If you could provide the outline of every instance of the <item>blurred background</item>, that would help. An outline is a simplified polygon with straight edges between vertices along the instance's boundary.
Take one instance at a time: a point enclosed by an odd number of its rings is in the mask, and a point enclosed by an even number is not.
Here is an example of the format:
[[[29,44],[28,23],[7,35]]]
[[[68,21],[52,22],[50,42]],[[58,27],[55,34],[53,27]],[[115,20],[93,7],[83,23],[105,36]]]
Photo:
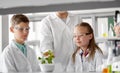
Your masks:
[[[105,56],[105,59],[108,59],[108,49],[112,48],[113,51],[115,47],[116,49],[116,44],[119,44],[115,41],[119,41],[120,39],[119,37],[116,37],[115,33],[113,29],[113,28],[116,24],[120,22],[120,12],[119,14],[120,8],[120,1],[118,0],[0,0],[0,55],[7,44],[8,46],[9,41],[13,38],[13,36],[9,30],[10,25],[10,21],[11,17],[15,14],[22,14],[20,13],[27,15],[30,20],[30,33],[28,39],[28,43],[35,49],[36,47],[36,51],[38,50],[40,45],[39,40],[39,24],[42,19],[49,14],[56,11],[68,11],[74,14],[77,14],[82,21],[90,23],[90,24],[94,30],[96,42],[100,47],[102,49]],[[115,51],[114,54],[116,54]],[[117,14],[115,13],[118,12]]]

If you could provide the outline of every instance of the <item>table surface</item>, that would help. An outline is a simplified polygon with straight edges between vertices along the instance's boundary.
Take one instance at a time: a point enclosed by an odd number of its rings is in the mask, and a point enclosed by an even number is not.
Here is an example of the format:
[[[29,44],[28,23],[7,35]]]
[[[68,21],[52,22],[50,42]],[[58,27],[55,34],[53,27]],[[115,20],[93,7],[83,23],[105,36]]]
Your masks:
[[[34,73],[103,73],[101,72],[97,72],[99,71],[95,72],[68,72],[58,71],[55,71],[51,72],[31,72]],[[7,72],[10,73],[30,73],[28,72]],[[1,71],[0,73],[2,73]]]
[[[50,72],[30,72],[33,73],[103,73],[101,71],[97,72],[99,71],[95,72],[70,72],[58,71],[54,70],[56,71]],[[28,72],[7,72],[10,73],[30,73]],[[2,73],[1,71],[0,73]]]

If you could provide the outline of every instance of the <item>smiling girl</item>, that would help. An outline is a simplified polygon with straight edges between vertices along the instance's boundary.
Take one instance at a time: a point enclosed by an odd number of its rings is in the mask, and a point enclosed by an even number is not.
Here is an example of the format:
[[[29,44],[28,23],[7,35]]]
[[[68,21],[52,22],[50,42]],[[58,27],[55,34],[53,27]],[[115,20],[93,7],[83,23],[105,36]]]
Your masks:
[[[69,62],[68,66],[67,71],[80,71],[85,72],[83,71],[87,72],[92,71],[97,71],[97,67],[102,64],[102,54],[103,56],[101,49],[97,46],[95,42],[93,30],[89,24],[85,22],[83,22],[77,25],[76,26],[74,29],[74,38],[73,38],[77,47],[76,51],[74,52],[72,56],[70,61]]]

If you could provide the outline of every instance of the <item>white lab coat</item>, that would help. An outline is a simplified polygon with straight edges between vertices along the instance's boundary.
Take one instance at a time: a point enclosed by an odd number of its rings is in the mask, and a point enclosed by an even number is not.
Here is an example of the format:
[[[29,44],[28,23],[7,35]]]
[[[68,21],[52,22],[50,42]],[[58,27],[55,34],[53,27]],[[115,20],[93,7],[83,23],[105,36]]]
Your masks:
[[[15,45],[14,41],[12,41],[4,50],[1,57],[1,62],[2,70],[1,68],[2,72],[36,72],[40,71],[40,68],[35,54],[34,50],[27,46],[26,45],[27,51],[27,57],[23,54],[21,50]]]
[[[85,57],[82,58],[80,54],[80,52],[83,50],[79,50],[81,51],[77,52],[75,59],[75,63],[74,64],[71,56],[71,60],[70,58],[69,63],[67,67],[67,71],[80,72],[78,71],[82,72],[86,72],[95,71],[100,71],[99,67],[100,69],[101,67],[101,66],[103,63],[102,58],[103,60],[103,54],[101,53],[97,50],[96,51],[95,56],[93,60],[88,61],[89,54]]]
[[[60,62],[62,65],[64,69],[67,63],[68,63],[68,59],[71,54],[71,53],[73,50],[73,39],[72,41],[73,36],[73,32],[74,26],[78,24],[80,21],[78,17],[78,16],[72,14],[68,14],[68,16],[66,20],[66,23],[59,18],[54,12],[53,14],[49,15],[42,20],[40,24],[40,35],[39,33],[40,37],[40,50],[43,51],[50,49],[54,51],[55,57],[55,62]]]

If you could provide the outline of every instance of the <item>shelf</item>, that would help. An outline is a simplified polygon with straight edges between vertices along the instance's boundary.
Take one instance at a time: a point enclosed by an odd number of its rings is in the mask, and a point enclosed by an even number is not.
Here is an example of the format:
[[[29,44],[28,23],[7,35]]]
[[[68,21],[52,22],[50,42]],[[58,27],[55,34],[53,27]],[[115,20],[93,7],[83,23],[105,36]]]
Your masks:
[[[101,37],[97,38],[97,36],[95,40],[96,40],[96,43],[101,43],[109,41],[120,41],[120,37],[107,37],[103,38],[105,37]]]

